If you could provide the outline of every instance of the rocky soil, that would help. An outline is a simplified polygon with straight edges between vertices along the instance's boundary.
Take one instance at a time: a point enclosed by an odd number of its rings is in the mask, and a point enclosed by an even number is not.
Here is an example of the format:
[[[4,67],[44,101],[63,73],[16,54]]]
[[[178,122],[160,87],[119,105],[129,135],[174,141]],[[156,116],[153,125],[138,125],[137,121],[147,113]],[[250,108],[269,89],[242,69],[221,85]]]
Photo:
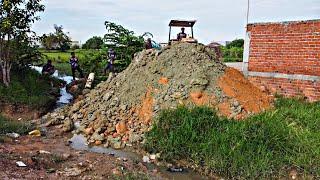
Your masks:
[[[271,107],[272,98],[254,86],[237,70],[228,68],[216,58],[215,54],[210,48],[197,44],[180,43],[167,47],[160,51],[150,50],[146,50],[137,54],[129,67],[110,81],[101,83],[94,89],[86,93],[72,105],[56,111],[43,117],[47,126],[54,125],[63,124],[63,130],[67,132],[76,129],[73,133],[81,133],[85,134],[89,143],[119,149],[129,146],[137,145],[144,142],[144,133],[150,130],[152,126],[152,119],[155,118],[161,109],[174,108],[181,105],[190,106],[206,105],[216,109],[219,114],[230,118],[241,119],[254,113],[258,113]],[[73,127],[76,121],[80,125],[76,128]]]

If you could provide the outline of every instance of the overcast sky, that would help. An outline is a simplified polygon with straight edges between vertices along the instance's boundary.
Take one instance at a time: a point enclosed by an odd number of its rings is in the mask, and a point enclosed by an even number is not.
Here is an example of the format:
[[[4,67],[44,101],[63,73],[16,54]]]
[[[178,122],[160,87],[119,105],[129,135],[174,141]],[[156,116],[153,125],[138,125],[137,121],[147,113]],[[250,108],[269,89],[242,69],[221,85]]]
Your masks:
[[[45,12],[40,14],[41,20],[32,27],[39,35],[53,31],[53,24],[61,25],[69,32],[73,40],[78,40],[83,43],[89,38],[95,35],[101,36],[106,33],[104,23],[106,20],[118,23],[135,32],[139,35],[145,32],[150,32],[155,36],[154,39],[159,42],[166,42],[168,38],[168,24],[171,19],[194,19],[198,21],[195,27],[195,36],[201,42],[206,44],[212,41],[225,41],[244,37],[246,20],[247,0],[156,0],[58,0],[43,0],[46,7]],[[250,15],[249,22],[261,22],[314,19],[320,19],[320,0],[250,0]],[[178,33],[174,31],[174,34]]]

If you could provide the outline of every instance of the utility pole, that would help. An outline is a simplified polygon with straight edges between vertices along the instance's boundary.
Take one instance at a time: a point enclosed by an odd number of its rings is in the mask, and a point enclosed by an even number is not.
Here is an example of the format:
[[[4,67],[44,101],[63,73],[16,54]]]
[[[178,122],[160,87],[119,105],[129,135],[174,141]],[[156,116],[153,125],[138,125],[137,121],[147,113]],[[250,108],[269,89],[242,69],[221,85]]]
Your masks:
[[[250,11],[250,0],[247,0],[247,13],[246,17],[247,15],[246,23],[245,32],[246,30],[245,37],[244,48],[243,55],[243,59],[242,70],[245,76],[248,76],[248,66],[250,54],[249,55],[250,51],[250,34],[248,32],[249,17]]]
[[[250,5],[250,0],[247,0],[247,16],[246,27],[248,25],[249,21]]]

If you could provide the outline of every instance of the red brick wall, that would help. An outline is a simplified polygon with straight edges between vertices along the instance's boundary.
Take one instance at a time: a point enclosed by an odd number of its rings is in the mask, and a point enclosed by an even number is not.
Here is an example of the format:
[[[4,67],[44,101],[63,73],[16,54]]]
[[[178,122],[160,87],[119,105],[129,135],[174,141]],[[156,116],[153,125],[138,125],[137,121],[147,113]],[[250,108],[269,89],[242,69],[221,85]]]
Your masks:
[[[320,82],[307,81],[299,80],[292,80],[281,78],[277,78],[255,77],[249,77],[249,80],[255,85],[261,89],[268,92],[275,94],[279,94],[283,95],[287,97],[291,97],[296,96],[301,97],[305,97],[311,102],[320,100]]]
[[[276,23],[254,24],[248,25],[248,31],[251,32],[250,52],[249,63],[249,71],[264,72],[273,72],[291,74],[302,74],[307,75],[320,76],[320,20],[316,21],[291,22],[285,23]]]
[[[286,22],[282,23],[261,23],[248,25],[248,30],[250,33],[250,50],[248,68],[249,72],[277,73],[293,75],[303,75],[320,76],[320,20],[314,20],[312,21]],[[249,79],[257,86],[270,92],[281,94],[287,96],[302,96],[306,97],[311,101],[320,100],[320,83],[319,79],[314,81],[306,80],[292,80],[283,78],[261,77],[249,77]]]

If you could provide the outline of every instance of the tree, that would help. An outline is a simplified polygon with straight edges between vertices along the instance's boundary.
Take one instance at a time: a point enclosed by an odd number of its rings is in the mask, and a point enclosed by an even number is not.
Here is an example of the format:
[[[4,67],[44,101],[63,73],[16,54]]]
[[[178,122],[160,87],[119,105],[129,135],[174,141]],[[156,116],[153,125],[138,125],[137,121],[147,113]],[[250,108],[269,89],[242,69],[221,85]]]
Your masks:
[[[70,49],[71,43],[71,39],[63,30],[63,26],[59,26],[55,24],[54,27],[54,33],[44,34],[41,38],[41,42],[42,46],[46,48],[47,50],[58,49],[62,51],[66,51],[66,50]]]
[[[243,48],[244,44],[244,40],[242,39],[237,39],[235,40],[234,40],[226,45],[226,48],[229,49],[233,47],[242,48]]]
[[[103,45],[103,43],[104,43],[102,38],[97,36],[95,36],[93,37],[88,40],[87,40],[85,44],[83,44],[82,48],[85,49],[101,49]]]
[[[130,63],[134,54],[142,50],[144,46],[144,40],[142,36],[136,36],[134,32],[127,29],[120,25],[107,21],[106,20],[105,24],[107,32],[104,37],[104,41],[105,41],[107,47],[112,48],[114,48],[117,54],[117,58],[122,67],[123,68],[127,67]]]
[[[2,80],[5,85],[9,86],[11,80],[10,75],[11,69],[14,62],[18,61],[21,55],[26,52],[22,52],[27,49],[26,46],[30,46],[32,39],[28,36],[32,33],[31,29],[31,25],[36,21],[40,19],[36,14],[40,12],[44,11],[44,5],[40,4],[41,0],[2,0],[0,3],[0,65]],[[26,48],[20,48],[24,46]]]

